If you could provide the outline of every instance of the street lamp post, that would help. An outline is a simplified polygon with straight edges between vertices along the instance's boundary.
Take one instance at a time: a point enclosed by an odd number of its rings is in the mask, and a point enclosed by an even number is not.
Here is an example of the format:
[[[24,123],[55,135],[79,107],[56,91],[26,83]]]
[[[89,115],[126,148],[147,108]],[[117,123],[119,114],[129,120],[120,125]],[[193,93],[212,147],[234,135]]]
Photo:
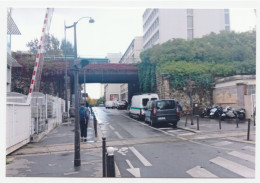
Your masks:
[[[74,71],[74,84],[75,102],[75,132],[74,151],[74,167],[78,167],[81,165],[80,152],[80,137],[79,118],[79,104],[78,85],[78,76],[79,68],[74,67],[73,69]],[[76,26],[78,22],[82,19],[87,18],[89,18],[89,23],[94,23],[94,20],[90,17],[83,17],[78,20],[79,21],[72,23],[74,24],[70,26],[66,26],[65,24],[65,29],[72,28],[73,26],[74,30],[74,65],[76,64],[77,54],[77,47],[76,30]]]

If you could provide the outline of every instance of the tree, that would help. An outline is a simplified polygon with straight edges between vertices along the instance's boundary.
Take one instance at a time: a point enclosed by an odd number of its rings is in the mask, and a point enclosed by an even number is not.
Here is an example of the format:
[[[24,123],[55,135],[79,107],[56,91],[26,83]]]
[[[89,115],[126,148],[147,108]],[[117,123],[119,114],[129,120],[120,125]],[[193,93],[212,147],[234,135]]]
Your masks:
[[[46,40],[46,44],[44,45],[45,53],[46,56],[62,56],[62,50],[60,48],[60,44],[59,40],[52,35],[47,35]],[[34,54],[36,54],[38,49],[39,44],[39,40],[38,39],[34,39],[27,43],[26,46],[29,47],[29,51]]]
[[[61,49],[63,53],[63,55],[70,56],[74,56],[74,47],[71,45],[73,44],[67,41],[67,44],[65,44],[65,39],[63,39],[61,43]]]

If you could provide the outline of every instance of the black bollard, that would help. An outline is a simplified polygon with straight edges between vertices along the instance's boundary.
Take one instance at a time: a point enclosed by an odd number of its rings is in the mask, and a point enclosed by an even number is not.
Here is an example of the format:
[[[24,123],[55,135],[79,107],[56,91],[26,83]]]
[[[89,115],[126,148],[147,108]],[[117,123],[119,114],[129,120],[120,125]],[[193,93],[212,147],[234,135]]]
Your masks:
[[[219,129],[221,129],[221,116],[219,116]]]
[[[197,114],[197,130],[199,130],[199,116]]]
[[[103,163],[102,161],[103,165],[103,177],[106,177],[107,176],[106,172],[107,174],[106,167],[106,138],[104,137],[102,137],[102,153]]]
[[[187,120],[188,114],[186,112],[186,117],[185,128],[187,125]]]
[[[107,177],[115,177],[115,171],[114,156],[114,148],[112,147],[108,147],[107,150]]]
[[[247,141],[251,140],[250,139],[250,119],[248,119],[248,128],[247,137]]]
[[[237,127],[238,129],[238,121],[239,121],[238,117],[236,117],[236,121]]]
[[[193,114],[191,112],[190,117],[191,121],[191,125],[194,125],[193,120]]]
[[[94,114],[94,125],[95,137],[97,137],[97,120]]]

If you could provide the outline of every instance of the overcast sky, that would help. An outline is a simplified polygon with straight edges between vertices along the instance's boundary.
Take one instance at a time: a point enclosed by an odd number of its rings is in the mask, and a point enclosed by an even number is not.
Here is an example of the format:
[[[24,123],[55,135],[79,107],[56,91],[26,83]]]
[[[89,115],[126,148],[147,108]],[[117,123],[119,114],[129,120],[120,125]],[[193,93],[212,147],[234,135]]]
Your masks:
[[[54,11],[50,29],[50,33],[52,34],[60,40],[64,39],[64,22],[66,22],[66,26],[71,25],[80,18],[86,16],[91,17],[95,20],[95,24],[90,24],[87,19],[82,19],[77,25],[77,41],[78,55],[82,57],[106,57],[107,53],[124,53],[135,36],[143,36],[142,23],[142,15],[145,10],[145,7],[135,8],[125,8],[127,7],[119,8],[107,7],[103,8],[97,7],[99,8],[55,8]],[[46,10],[45,8],[12,8],[12,14],[13,18],[17,25],[22,35],[13,36],[12,43],[12,51],[27,51],[26,43],[27,43],[35,38],[39,39],[41,35],[41,31]],[[244,9],[241,8],[237,9],[230,9],[230,20],[231,30],[242,32],[252,30],[256,24],[256,17],[253,9]],[[87,91],[91,98],[99,98],[101,94],[99,90],[101,86],[98,84],[92,84],[87,86]],[[67,40],[73,43],[73,28],[67,30]]]

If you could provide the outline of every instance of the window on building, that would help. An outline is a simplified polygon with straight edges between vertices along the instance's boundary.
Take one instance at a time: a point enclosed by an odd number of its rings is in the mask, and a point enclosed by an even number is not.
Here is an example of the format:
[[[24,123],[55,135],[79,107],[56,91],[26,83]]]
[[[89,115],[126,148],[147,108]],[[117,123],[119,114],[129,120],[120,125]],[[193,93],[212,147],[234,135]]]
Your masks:
[[[187,27],[189,28],[193,28],[193,17],[192,16],[188,16],[187,19]]]
[[[228,31],[230,30],[230,26],[225,26],[225,30],[229,30]]]
[[[187,37],[188,40],[192,40],[193,38],[193,29],[188,29],[187,34],[188,34]]]
[[[229,14],[225,14],[225,24],[229,24]]]
[[[256,89],[256,85],[247,85],[247,93],[248,95],[255,94]]]
[[[193,9],[187,9],[187,14],[189,15],[193,15]]]

